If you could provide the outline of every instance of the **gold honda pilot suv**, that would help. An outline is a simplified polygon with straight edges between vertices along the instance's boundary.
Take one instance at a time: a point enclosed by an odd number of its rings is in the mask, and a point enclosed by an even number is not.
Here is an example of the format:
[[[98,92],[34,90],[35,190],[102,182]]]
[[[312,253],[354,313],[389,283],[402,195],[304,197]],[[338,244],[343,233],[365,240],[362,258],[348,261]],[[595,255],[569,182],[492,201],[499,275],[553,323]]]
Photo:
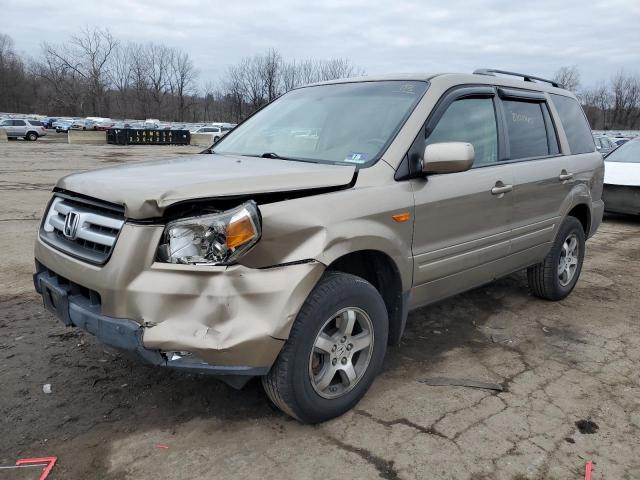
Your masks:
[[[585,251],[585,240],[596,232],[602,217],[603,158],[596,150],[587,122],[575,95],[542,78],[493,70],[477,70],[474,74],[398,75],[333,81],[294,89],[254,114],[202,154],[168,160],[136,163],[66,176],[57,183],[41,224],[35,248],[36,270],[33,280],[47,307],[67,325],[82,328],[110,346],[133,353],[155,365],[217,376],[238,388],[253,376],[260,376],[269,398],[285,412],[303,422],[318,423],[346,412],[362,398],[381,369],[387,345],[399,342],[409,311],[526,268],[532,294],[550,300],[561,300],[571,292],[579,278]]]

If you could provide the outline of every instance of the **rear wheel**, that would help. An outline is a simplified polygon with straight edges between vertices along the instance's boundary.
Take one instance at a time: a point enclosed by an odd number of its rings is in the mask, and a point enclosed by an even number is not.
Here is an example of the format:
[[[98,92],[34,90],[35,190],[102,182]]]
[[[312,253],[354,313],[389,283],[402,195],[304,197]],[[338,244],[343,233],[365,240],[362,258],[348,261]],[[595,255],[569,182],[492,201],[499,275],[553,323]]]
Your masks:
[[[370,283],[359,277],[339,272],[327,273],[306,300],[293,326],[288,339],[273,367],[263,379],[263,385],[267,394],[274,404],[286,413],[305,423],[318,423],[343,414],[357,404],[367,391],[381,367],[386,350],[388,331],[388,319],[385,305],[379,293]]]
[[[26,134],[26,139],[30,141],[36,141],[38,138],[38,134],[34,132],[30,132]]]
[[[220,138],[221,137],[218,136],[214,137],[214,143],[218,142]]]
[[[563,299],[569,295],[577,283],[581,270],[585,252],[585,234],[581,223],[574,217],[568,216],[561,225],[551,250],[541,263],[529,268],[527,272],[530,290],[535,296],[554,301]]]

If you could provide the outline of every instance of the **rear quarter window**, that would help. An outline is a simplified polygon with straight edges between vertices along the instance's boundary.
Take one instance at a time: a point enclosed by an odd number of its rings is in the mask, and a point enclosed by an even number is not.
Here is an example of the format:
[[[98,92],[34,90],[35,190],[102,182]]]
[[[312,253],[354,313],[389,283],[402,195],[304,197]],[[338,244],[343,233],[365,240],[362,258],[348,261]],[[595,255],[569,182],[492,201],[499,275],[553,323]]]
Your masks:
[[[573,98],[555,94],[551,94],[552,101],[557,111],[568,141],[571,154],[591,153],[595,151],[595,146],[591,131],[583,111],[578,102]]]
[[[550,147],[547,135],[547,127],[545,121],[544,109],[544,104],[539,102],[530,102],[511,100],[504,100],[503,103],[505,112],[511,159],[516,159],[540,157],[547,156],[554,153]]]

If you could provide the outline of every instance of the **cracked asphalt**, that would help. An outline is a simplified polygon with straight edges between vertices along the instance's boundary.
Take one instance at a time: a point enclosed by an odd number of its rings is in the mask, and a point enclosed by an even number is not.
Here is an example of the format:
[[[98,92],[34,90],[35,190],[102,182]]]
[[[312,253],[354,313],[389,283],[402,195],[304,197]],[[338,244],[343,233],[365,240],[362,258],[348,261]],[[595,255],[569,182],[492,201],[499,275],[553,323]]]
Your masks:
[[[69,172],[148,158],[160,158],[198,151],[191,147],[127,147],[67,145],[56,135],[32,143],[18,141],[0,144],[0,404],[0,465],[11,465],[18,458],[56,454],[59,459],[50,479],[194,479],[198,478],[329,479],[583,479],[585,462],[594,461],[594,479],[640,479],[640,218],[608,217],[595,237],[589,241],[582,275],[572,296],[557,304],[536,299],[528,293],[525,276],[517,274],[410,314],[403,345],[389,349],[383,372],[357,408],[340,418],[317,426],[302,426],[271,406],[256,380],[239,392],[209,378],[153,369],[123,357],[79,331],[65,328],[43,309],[31,283],[33,238],[53,181]],[[504,391],[458,386],[431,386],[419,381],[437,377],[499,383]],[[33,472],[1,472],[0,479],[37,478]],[[52,385],[52,394],[42,393],[46,382]]]

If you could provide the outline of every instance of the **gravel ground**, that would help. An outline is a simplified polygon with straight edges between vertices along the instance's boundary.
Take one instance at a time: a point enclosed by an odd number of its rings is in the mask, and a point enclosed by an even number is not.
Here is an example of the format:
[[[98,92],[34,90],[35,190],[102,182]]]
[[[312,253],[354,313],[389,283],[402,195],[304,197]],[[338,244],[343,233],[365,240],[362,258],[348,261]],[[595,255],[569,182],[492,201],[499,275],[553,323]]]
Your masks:
[[[63,136],[51,135],[36,142],[11,141],[0,145],[0,432],[0,465],[11,465],[18,458],[56,454],[59,460],[50,479],[323,478],[446,479],[583,479],[585,462],[594,461],[594,479],[640,479],[640,294],[640,219],[609,217],[589,243],[582,276],[573,295],[560,303],[549,303],[530,296],[522,273],[411,313],[402,346],[390,349],[383,373],[357,408],[340,418],[318,426],[302,426],[271,407],[256,380],[238,392],[213,379],[153,369],[124,358],[79,331],[65,328],[44,310],[31,284],[33,242],[38,222],[55,179],[67,173],[149,158],[161,158],[199,151],[192,147],[129,147],[67,145]],[[503,384],[504,392],[457,386],[430,386],[419,380],[445,377]],[[38,478],[34,471],[0,471],[0,479]],[[51,384],[51,394],[43,393],[44,384]]]

